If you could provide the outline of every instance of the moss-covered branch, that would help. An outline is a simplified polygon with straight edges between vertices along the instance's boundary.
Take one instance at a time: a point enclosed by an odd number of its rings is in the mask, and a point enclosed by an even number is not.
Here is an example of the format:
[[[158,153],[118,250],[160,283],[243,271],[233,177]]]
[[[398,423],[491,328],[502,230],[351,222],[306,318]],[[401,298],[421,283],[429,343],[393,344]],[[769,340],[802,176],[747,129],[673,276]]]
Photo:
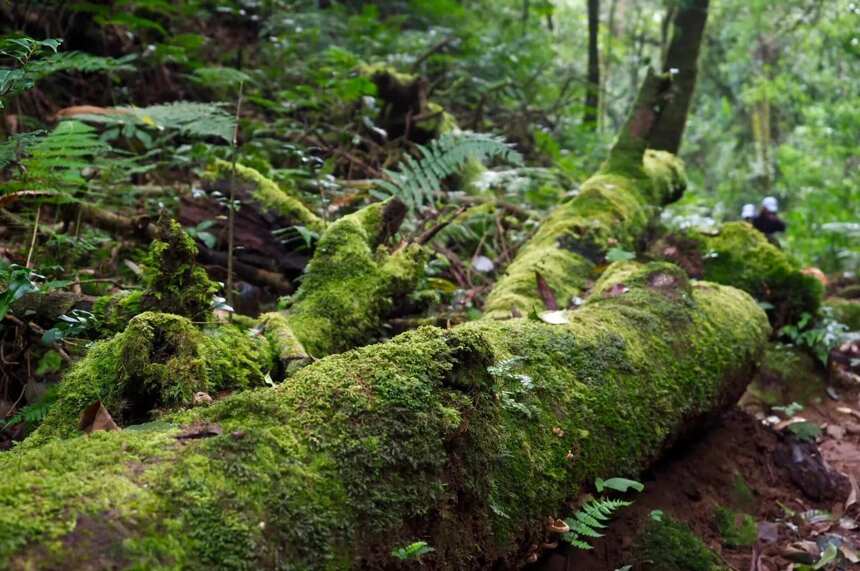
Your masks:
[[[757,299],[770,305],[768,313],[775,330],[788,323],[794,323],[804,311],[814,316],[820,305],[823,293],[823,285],[813,276],[802,273],[799,265],[792,257],[769,242],[764,235],[745,222],[731,222],[722,225],[717,233],[703,233],[695,230],[666,236],[652,246],[651,251],[657,257],[681,264],[694,277],[739,288],[747,292]]]
[[[568,324],[554,326],[534,319],[482,320],[447,331],[425,327],[385,343],[326,358],[300,371],[280,387],[245,391],[204,407],[169,415],[159,422],[117,432],[102,432],[0,456],[0,565],[15,568],[85,567],[96,559],[102,567],[210,569],[329,569],[393,567],[390,549],[422,538],[434,547],[432,566],[442,569],[489,568],[495,562],[519,563],[526,557],[529,543],[543,543],[545,521],[594,476],[635,474],[696,420],[728,405],[740,394],[769,332],[766,317],[750,297],[736,289],[710,284],[690,284],[680,270],[670,264],[628,265],[612,265],[582,309],[567,313]]]
[[[487,299],[484,310],[489,317],[503,319],[515,314],[525,315],[535,309],[545,309],[537,283],[538,273],[552,291],[561,307],[567,307],[572,299],[583,291],[595,276],[595,269],[605,263],[606,252],[613,247],[634,250],[660,205],[676,200],[686,185],[681,161],[665,152],[648,151],[622,173],[611,169],[609,161],[597,174],[586,181],[576,197],[556,208],[536,233],[521,249]]]

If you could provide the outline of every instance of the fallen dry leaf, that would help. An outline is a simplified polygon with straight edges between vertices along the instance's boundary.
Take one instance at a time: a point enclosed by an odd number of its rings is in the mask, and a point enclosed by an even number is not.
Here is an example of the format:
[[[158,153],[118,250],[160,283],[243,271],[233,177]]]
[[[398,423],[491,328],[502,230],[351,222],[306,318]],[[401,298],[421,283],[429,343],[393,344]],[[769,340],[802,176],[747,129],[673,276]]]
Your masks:
[[[111,416],[99,399],[82,411],[79,423],[80,430],[87,434],[99,431],[109,431],[120,430],[119,426],[114,422]]]

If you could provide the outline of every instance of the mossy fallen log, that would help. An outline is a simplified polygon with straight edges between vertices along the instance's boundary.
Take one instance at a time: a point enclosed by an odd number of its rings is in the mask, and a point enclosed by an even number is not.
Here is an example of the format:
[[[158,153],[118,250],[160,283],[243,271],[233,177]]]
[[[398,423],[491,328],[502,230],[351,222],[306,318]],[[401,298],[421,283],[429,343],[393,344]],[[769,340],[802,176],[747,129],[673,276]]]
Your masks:
[[[8,568],[297,569],[396,568],[391,549],[422,539],[436,550],[424,559],[436,569],[484,569],[500,563],[517,564],[546,539],[545,522],[595,476],[634,475],[699,420],[730,405],[740,395],[770,332],[765,314],[747,294],[726,286],[689,282],[682,271],[668,263],[611,265],[581,309],[564,313],[566,323],[554,325],[531,319],[483,320],[448,330],[421,328],[385,343],[332,356],[306,367],[281,386],[240,392],[208,406],[175,413],[148,424],[50,443],[0,456],[0,566]]]
[[[799,265],[792,257],[769,242],[763,234],[746,222],[731,222],[721,225],[716,233],[706,233],[693,230],[664,237],[651,248],[656,257],[681,264],[695,277],[739,288],[749,293],[758,300],[769,304],[768,314],[776,332],[782,325],[796,322],[804,312],[815,316],[821,303],[824,287],[814,276],[803,273]]]

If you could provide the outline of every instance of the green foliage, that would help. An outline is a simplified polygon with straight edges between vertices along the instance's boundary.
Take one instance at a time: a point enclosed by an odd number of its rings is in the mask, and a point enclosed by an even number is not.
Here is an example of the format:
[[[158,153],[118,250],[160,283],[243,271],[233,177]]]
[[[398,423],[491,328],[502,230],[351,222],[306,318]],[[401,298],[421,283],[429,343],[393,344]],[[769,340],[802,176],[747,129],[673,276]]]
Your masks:
[[[561,536],[562,540],[579,549],[589,550],[593,547],[588,543],[589,539],[603,537],[598,530],[606,527],[606,523],[617,510],[633,504],[629,501],[602,497],[600,498],[591,498],[585,503],[571,516],[564,520],[571,530]]]
[[[434,551],[435,550],[424,541],[418,541],[402,547],[398,547],[392,551],[392,556],[402,561],[418,559],[425,555]]]
[[[644,485],[638,481],[625,478],[616,477],[605,480],[598,478],[595,481],[595,487],[598,493],[602,492],[606,489],[610,489],[623,493],[625,493],[631,489],[641,493],[644,489]]]
[[[732,547],[740,547],[753,545],[756,541],[758,536],[758,532],[756,522],[750,515],[736,512],[730,509],[721,507],[716,510],[714,517],[715,524],[725,544]]]
[[[613,247],[608,250],[605,258],[607,262],[625,261],[629,261],[635,259],[635,254],[627,251],[621,248]]]
[[[9,427],[23,422],[27,424],[29,428],[35,428],[44,421],[53,406],[57,400],[58,396],[57,386],[53,384],[45,393],[39,401],[23,406],[13,415],[6,419],[0,429],[3,430]]]
[[[22,267],[15,264],[5,264],[0,261],[0,287],[2,287],[2,291],[0,291],[0,320],[1,322],[9,311],[13,303],[28,293],[38,291],[37,279],[43,278],[28,268]]]
[[[654,571],[718,571],[722,569],[718,563],[718,558],[688,526],[660,512],[651,512],[651,514],[641,532],[634,542],[634,549],[637,561],[645,570]]]
[[[817,438],[821,435],[823,431],[819,425],[810,421],[802,421],[789,424],[787,428],[798,440],[806,442],[815,442]]]
[[[127,71],[134,69],[128,64],[137,57],[132,54],[117,59],[98,56],[81,52],[57,52],[62,43],[61,39],[36,40],[27,36],[14,35],[0,37],[0,61],[4,58],[12,60],[18,65],[14,68],[0,67],[0,110],[4,109],[10,99],[33,88],[38,81],[61,71],[76,71],[85,73]]]
[[[418,147],[422,156],[417,161],[408,155],[399,163],[397,171],[385,170],[387,180],[379,180],[373,181],[382,192],[376,191],[377,197],[396,196],[405,202],[413,210],[432,203],[438,198],[444,179],[460,171],[470,160],[483,161],[496,157],[514,164],[522,164],[522,156],[500,137],[492,135],[468,132],[445,133],[427,145]]]
[[[26,154],[26,158],[19,159],[22,169],[22,176],[13,182],[3,184],[0,188],[11,190],[33,187],[43,191],[53,191],[59,193],[67,193],[87,186],[87,180],[84,176],[86,169],[94,172],[110,149],[108,145],[100,140],[95,129],[79,121],[63,121],[49,134],[40,137],[10,140],[0,144],[0,160],[16,155]],[[22,149],[22,142],[28,145]]]
[[[79,118],[87,121],[121,126],[131,124],[149,127],[158,131],[173,130],[188,136],[203,138],[212,137],[228,143],[233,141],[236,125],[235,118],[221,108],[218,104],[179,101],[170,103],[140,108],[120,108],[110,115],[84,115]]]
[[[817,358],[822,365],[827,365],[830,352],[841,343],[844,335],[848,330],[847,326],[834,319],[832,308],[823,305],[815,321],[809,313],[803,313],[797,323],[783,326],[778,333],[796,346],[806,348]]]

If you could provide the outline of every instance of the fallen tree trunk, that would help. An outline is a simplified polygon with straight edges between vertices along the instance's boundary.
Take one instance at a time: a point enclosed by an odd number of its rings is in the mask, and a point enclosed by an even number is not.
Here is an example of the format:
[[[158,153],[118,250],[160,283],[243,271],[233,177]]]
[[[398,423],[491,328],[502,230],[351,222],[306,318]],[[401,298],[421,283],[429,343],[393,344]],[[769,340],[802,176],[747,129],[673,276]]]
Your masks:
[[[701,419],[736,401],[770,333],[766,317],[749,296],[730,287],[691,283],[677,266],[656,264],[616,264],[607,271],[582,309],[564,314],[568,323],[553,325],[536,320],[485,320],[452,329],[422,328],[385,343],[330,357],[300,371],[290,381],[276,388],[245,391],[205,407],[170,415],[157,422],[118,432],[103,432],[0,456],[0,564],[16,569],[141,567],[214,568],[379,568],[393,566],[390,549],[422,538],[436,549],[429,557],[438,569],[486,568],[494,562],[520,563],[530,552],[523,545],[544,543],[544,521],[595,476],[632,475],[652,462],[666,446]]]

